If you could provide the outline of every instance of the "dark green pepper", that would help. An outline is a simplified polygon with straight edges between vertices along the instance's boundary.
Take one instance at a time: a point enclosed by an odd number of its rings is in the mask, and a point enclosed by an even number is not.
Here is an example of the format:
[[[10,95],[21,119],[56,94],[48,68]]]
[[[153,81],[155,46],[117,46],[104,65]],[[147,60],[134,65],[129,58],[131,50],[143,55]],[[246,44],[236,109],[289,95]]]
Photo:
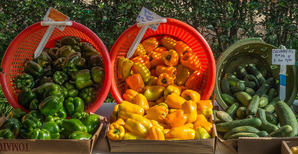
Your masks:
[[[56,55],[56,57],[66,57],[71,54],[75,52],[70,45],[65,45],[63,46],[57,50]]]
[[[51,139],[59,139],[60,137],[60,129],[57,123],[56,123],[52,121],[51,122],[47,122],[43,124],[40,128],[43,129],[45,129],[49,131],[51,135]]]
[[[9,114],[8,116],[9,120],[11,118],[15,118],[19,120],[21,120],[23,116],[25,116],[27,113],[23,110],[20,108],[15,108],[17,109],[12,109]]]
[[[90,69],[95,66],[102,66],[103,68],[104,64],[102,58],[99,54],[92,54],[94,55],[90,56],[88,63],[88,66]]]
[[[90,86],[94,83],[93,82],[91,78],[91,75],[90,70],[86,69],[85,69],[78,71],[75,76],[75,84],[78,89],[82,89],[86,87]]]
[[[96,92],[95,88],[91,87],[87,87],[83,89],[80,91],[80,98],[82,98],[82,99],[86,105],[89,105],[93,103],[96,99]]]
[[[65,86],[61,86],[62,93],[65,99],[69,97],[68,95],[68,91],[66,87]]]
[[[79,119],[80,120],[88,116],[89,116],[89,114],[85,112],[75,112],[71,117],[74,119]]]
[[[78,66],[81,60],[81,53],[79,52],[75,52],[71,54],[70,54],[65,60],[62,65],[62,67],[63,71],[68,73],[70,74],[74,72],[77,72],[79,70]]]
[[[24,67],[24,71],[25,73],[29,73],[31,75],[35,78],[37,78],[35,79],[39,78],[43,76],[43,68],[37,63],[33,61],[27,60],[26,62],[25,60]]]
[[[53,82],[53,79],[52,78],[47,76],[44,76],[36,80],[36,85],[39,86],[44,84],[48,82]]]
[[[83,69],[87,68],[87,63],[85,58],[81,58],[81,59],[77,66],[79,67],[77,68]]]
[[[37,128],[35,129],[28,134],[28,138],[31,139],[51,139],[51,135],[50,131],[46,129],[41,129]]]
[[[90,45],[82,45],[81,50],[82,56],[87,59],[89,59],[92,55],[97,54],[99,55],[99,52],[94,48]]]
[[[99,66],[96,66],[92,68],[91,71],[92,78],[95,83],[99,84],[103,84],[104,82],[105,77],[105,73],[103,68]]]
[[[0,131],[0,139],[14,139],[15,138],[13,132],[9,129],[3,129],[1,130]]]
[[[39,110],[31,110],[30,112],[22,117],[22,122],[24,118],[25,119],[29,117],[33,117],[38,119],[41,120],[43,119],[43,117]]]
[[[29,110],[37,110],[38,108],[38,106],[40,102],[39,103],[38,99],[33,99],[30,103]]]
[[[39,109],[42,114],[42,115],[47,116],[53,115],[63,108],[63,101],[59,96],[51,95],[47,97],[41,102],[40,106],[39,104]]]
[[[91,134],[94,134],[98,129],[100,125],[100,117],[98,115],[94,114],[90,114],[90,115],[86,117],[81,120],[83,124],[87,127],[87,132]]]
[[[48,52],[44,51],[36,58],[32,60],[37,63],[43,68],[45,68],[51,65],[52,61],[51,57],[48,55]]]
[[[48,54],[52,59],[53,62],[56,58],[57,59],[56,55],[57,51],[60,47],[61,46],[56,46],[53,48],[49,49]],[[60,43],[60,45],[61,45],[61,44]]]
[[[76,131],[72,133],[69,137],[69,139],[85,140],[87,140],[91,138],[92,136],[92,135],[86,132],[78,131]]]
[[[84,101],[79,97],[74,97],[76,98],[70,97],[64,102],[64,104],[69,115],[71,116],[76,112],[83,112],[84,110]]]
[[[27,73],[24,73],[19,75],[15,78],[14,79],[15,83],[17,88],[20,89],[22,89],[24,87],[33,88],[34,86],[35,85],[33,76],[31,76],[31,75]]]
[[[46,76],[52,76],[54,72],[53,71],[51,66],[46,66],[48,67],[43,68],[43,73],[44,71],[43,75]]]
[[[68,97],[76,97],[78,95],[79,91],[77,90],[75,85],[69,82],[68,82],[64,84],[65,87],[68,91]]]
[[[53,78],[54,82],[60,85],[61,85],[67,81],[68,79],[68,77],[66,73],[61,71],[56,71],[53,76]]]
[[[38,96],[29,88],[28,87],[24,87],[19,94],[18,98],[18,102],[26,109],[29,109],[30,103],[33,100]]]
[[[55,70],[62,70],[62,68],[63,62],[67,59],[65,57],[61,57],[57,59],[53,62],[53,64],[52,65]]]
[[[76,119],[67,119],[63,120],[63,121],[61,125],[61,134],[63,137],[64,138],[69,138],[70,135],[75,131],[80,131],[87,132],[87,128],[86,127],[80,120]]]
[[[10,118],[12,119],[8,119],[1,125],[0,129],[7,129],[11,130],[14,136],[15,139],[18,135],[20,130],[21,124],[19,120],[15,118]]]
[[[73,36],[64,36],[66,37],[62,37],[60,40],[62,45],[69,45],[73,46],[79,44],[81,41],[81,39],[77,37]]]

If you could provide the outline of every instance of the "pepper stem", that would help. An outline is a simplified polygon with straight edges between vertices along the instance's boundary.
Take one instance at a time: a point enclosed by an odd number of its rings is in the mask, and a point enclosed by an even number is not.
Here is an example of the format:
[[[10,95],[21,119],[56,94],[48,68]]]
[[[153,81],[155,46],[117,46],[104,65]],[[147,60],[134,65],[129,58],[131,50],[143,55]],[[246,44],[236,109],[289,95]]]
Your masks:
[[[118,129],[114,129],[113,132],[113,134],[120,134],[120,130]]]

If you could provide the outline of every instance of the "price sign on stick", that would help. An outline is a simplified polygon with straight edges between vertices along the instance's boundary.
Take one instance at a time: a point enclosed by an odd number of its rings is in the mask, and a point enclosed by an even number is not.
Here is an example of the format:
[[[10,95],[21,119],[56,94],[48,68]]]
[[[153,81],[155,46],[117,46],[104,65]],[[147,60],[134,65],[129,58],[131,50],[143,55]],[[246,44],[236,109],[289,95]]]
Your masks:
[[[159,23],[166,23],[166,19],[159,16],[153,12],[143,7],[141,11],[138,16],[136,21],[138,22],[137,25],[138,27],[142,27],[139,32],[133,43],[130,48],[127,54],[127,58],[131,58],[134,53],[137,47],[144,35],[148,28],[152,29],[152,30],[156,31],[159,25]]]
[[[281,101],[283,101],[285,100],[286,92],[286,71],[287,65],[295,65],[295,50],[293,49],[287,49],[283,46],[282,45],[281,49],[273,49],[272,52],[272,64],[275,65],[280,65],[280,85],[279,96]]]

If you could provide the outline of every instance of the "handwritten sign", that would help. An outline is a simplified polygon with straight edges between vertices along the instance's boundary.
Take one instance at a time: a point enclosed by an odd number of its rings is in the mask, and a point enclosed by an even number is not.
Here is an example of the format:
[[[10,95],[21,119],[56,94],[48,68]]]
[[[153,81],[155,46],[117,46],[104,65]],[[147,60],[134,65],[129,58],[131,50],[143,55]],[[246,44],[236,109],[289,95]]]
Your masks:
[[[45,16],[43,19],[45,21],[66,21],[70,20],[70,18],[57,10],[51,7],[50,7]],[[57,26],[55,27],[62,31],[64,30],[65,26]]]
[[[144,22],[160,19],[162,19],[162,17],[161,17],[155,13],[149,10],[144,7],[143,7],[138,16],[136,20],[138,22]],[[151,24],[153,25],[149,25],[149,28],[155,31],[156,31],[159,25],[160,24]]]
[[[293,49],[273,49],[272,52],[272,64],[277,65],[295,65],[295,50]]]

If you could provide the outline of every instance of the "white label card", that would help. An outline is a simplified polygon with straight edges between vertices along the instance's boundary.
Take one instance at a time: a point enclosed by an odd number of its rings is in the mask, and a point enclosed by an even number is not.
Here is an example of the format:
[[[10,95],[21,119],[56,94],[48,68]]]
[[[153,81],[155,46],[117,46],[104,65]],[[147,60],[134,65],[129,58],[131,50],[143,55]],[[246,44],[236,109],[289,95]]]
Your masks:
[[[143,7],[136,20],[136,21],[140,23],[140,22],[144,22],[160,19],[162,19],[162,17],[153,12],[149,10],[144,7]],[[149,28],[155,31],[156,31],[159,25],[160,24],[151,24],[153,25],[149,25]]]
[[[45,21],[69,21],[70,19],[70,18],[57,10],[51,7],[50,7],[47,12],[44,18],[42,19]],[[65,26],[57,26],[55,27],[62,31],[64,30]]]
[[[295,49],[273,49],[272,52],[272,64],[277,65],[295,65]]]

